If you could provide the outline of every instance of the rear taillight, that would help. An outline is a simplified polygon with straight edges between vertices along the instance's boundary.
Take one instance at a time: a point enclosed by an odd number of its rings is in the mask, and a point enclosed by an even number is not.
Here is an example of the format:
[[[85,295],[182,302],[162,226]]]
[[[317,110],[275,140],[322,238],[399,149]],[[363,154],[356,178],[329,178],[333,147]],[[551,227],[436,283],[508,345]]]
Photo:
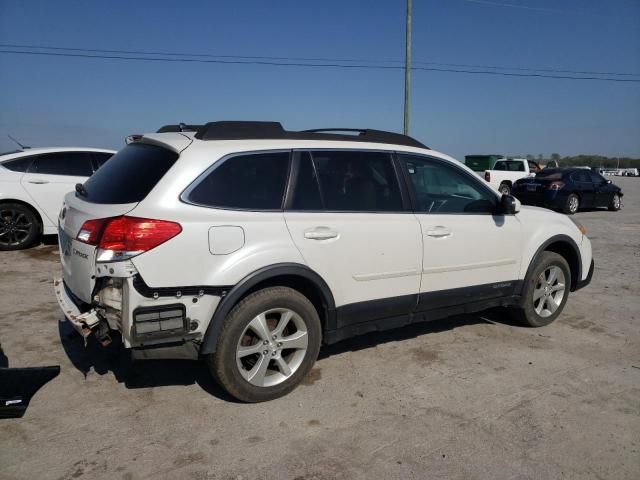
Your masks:
[[[99,247],[97,260],[103,262],[123,260],[150,250],[178,235],[182,230],[180,224],[168,221],[125,216],[102,219],[90,220],[84,223],[77,237],[79,241]]]
[[[92,245],[97,245],[105,225],[111,218],[106,218],[104,219],[99,219],[89,220],[84,223],[81,228],[76,238],[80,241],[87,244]]]
[[[563,182],[559,181],[553,181],[555,182],[551,182],[546,188],[550,190],[558,190],[562,189],[565,185]]]
[[[485,171],[484,177],[487,182],[490,182],[491,178],[490,173],[489,171]]]

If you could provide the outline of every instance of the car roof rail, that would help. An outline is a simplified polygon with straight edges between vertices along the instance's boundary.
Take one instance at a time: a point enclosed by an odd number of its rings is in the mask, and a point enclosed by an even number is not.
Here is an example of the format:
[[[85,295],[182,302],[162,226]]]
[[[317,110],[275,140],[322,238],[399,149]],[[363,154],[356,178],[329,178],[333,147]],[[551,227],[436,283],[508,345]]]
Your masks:
[[[198,129],[195,138],[202,140],[230,140],[253,139],[279,139],[348,141],[395,144],[427,149],[428,147],[411,137],[397,133],[371,129],[335,128],[329,128],[298,131],[286,131],[279,122],[263,121],[217,121],[208,123]]]
[[[203,125],[191,125],[180,123],[176,125],[167,125],[163,126],[159,129],[158,129],[156,133],[183,132],[188,131],[193,132],[197,132]]]

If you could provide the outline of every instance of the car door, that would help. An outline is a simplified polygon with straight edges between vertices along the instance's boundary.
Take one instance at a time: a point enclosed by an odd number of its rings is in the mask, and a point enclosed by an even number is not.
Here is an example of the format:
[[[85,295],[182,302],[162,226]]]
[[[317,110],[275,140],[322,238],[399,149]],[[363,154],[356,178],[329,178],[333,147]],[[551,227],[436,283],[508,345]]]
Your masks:
[[[595,193],[594,207],[606,207],[610,205],[612,197],[614,192],[609,181],[597,173],[593,172],[590,172],[591,179],[594,186]]]
[[[590,172],[586,170],[578,170],[571,173],[571,178],[574,184],[574,190],[578,195],[580,199],[580,208],[586,208],[593,207],[595,200],[595,186],[592,182]]]
[[[423,242],[423,255],[419,304],[417,310],[422,312],[452,307],[512,295],[517,291],[521,259],[522,232],[518,216],[495,214],[499,198],[473,175],[447,161],[419,155],[398,154],[408,180],[416,215],[420,223]]]
[[[28,171],[21,179],[21,183],[27,192],[44,213],[51,224],[56,225],[59,211],[66,193],[73,191],[76,183],[84,183],[92,173],[91,154],[87,152],[58,152],[35,156]]]
[[[314,150],[294,152],[291,188],[286,200],[285,219],[292,238],[308,266],[324,279],[332,291],[337,309],[337,328],[364,322],[393,317],[404,318],[416,305],[419,288],[422,250],[420,226],[408,206],[408,198],[401,191],[397,169],[391,152],[356,150]]]

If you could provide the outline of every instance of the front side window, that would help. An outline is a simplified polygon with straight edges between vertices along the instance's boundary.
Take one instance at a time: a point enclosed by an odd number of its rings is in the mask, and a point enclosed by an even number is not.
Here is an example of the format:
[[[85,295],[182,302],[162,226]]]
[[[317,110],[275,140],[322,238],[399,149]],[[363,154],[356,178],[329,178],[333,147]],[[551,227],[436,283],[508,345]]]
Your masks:
[[[340,151],[320,151],[310,152],[320,186],[321,196],[324,203],[324,209],[331,211],[352,212],[388,212],[399,211],[403,209],[399,185],[390,153],[367,151],[348,150]]]
[[[282,206],[289,169],[289,152],[268,152],[263,153],[246,154],[234,156],[220,162],[200,181],[191,190],[187,196],[188,201],[204,206],[224,208],[256,210],[280,210]]]
[[[571,179],[576,182],[583,183],[591,183],[591,178],[590,173],[585,170],[581,171],[577,171],[571,174]]]
[[[48,154],[40,155],[35,158],[29,169],[29,173],[47,174],[88,177],[92,175],[93,171],[90,153],[84,152],[58,152]]]
[[[410,155],[400,155],[400,159],[404,163],[415,192],[416,211],[424,213],[450,214],[471,213],[491,213],[495,211],[497,201],[496,196],[485,188],[477,181],[456,167],[443,162]]]

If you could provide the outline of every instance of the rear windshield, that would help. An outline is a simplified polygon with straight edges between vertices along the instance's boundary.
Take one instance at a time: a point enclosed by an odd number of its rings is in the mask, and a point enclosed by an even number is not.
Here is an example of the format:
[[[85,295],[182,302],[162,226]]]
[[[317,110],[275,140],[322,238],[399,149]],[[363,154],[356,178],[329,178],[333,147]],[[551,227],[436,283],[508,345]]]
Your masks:
[[[562,179],[563,173],[563,172],[556,170],[550,170],[544,171],[547,169],[544,169],[537,173],[536,172],[535,178],[539,179],[550,180],[558,180]]]
[[[465,156],[465,165],[477,172],[483,172],[486,170],[491,169],[493,161],[492,157],[484,156]]]
[[[178,157],[177,153],[158,146],[139,143],[135,143],[127,146],[112,157],[91,176],[84,184],[84,190],[82,194],[76,193],[79,197],[92,203],[107,204],[115,204],[136,203],[142,201],[175,162]]]

